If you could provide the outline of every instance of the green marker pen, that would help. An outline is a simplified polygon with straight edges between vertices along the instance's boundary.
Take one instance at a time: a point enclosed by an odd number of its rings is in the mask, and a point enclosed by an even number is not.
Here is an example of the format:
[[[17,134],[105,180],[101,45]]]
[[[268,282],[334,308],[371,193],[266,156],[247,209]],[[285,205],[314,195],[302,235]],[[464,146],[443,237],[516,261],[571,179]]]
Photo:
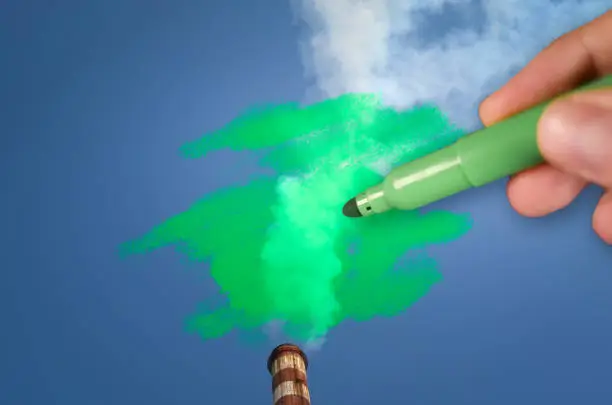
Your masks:
[[[418,208],[473,187],[478,187],[542,163],[543,159],[538,149],[536,136],[537,122],[550,100],[506,119],[490,127],[479,130],[460,139],[456,142],[431,154],[393,169],[381,183],[366,190],[347,202],[343,209],[343,215],[350,217],[359,217],[382,213],[391,209],[409,210]],[[608,87],[612,87],[612,74],[580,87],[572,92]]]

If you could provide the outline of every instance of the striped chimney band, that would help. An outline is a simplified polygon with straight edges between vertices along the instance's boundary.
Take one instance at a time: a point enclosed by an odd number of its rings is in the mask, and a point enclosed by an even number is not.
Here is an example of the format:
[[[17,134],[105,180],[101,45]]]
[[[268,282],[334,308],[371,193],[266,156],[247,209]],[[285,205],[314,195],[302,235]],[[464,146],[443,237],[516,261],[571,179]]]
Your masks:
[[[307,382],[307,376],[306,372],[308,365],[308,361],[306,356],[297,346],[290,344],[283,344],[276,347],[269,356],[267,366],[272,377],[273,405],[310,405],[310,397]]]

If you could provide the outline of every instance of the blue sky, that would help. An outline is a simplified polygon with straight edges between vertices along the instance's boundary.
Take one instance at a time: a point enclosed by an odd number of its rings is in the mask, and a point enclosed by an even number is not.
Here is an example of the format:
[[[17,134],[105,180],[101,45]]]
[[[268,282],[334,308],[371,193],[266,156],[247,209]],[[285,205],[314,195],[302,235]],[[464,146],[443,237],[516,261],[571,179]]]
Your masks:
[[[0,121],[3,137],[0,175],[6,194],[0,203],[3,209],[1,304],[0,404],[166,404],[271,403],[270,380],[264,367],[268,352],[278,341],[252,346],[235,334],[207,343],[183,330],[184,317],[217,288],[201,268],[184,266],[170,249],[122,261],[116,255],[117,244],[140,234],[213,189],[241,180],[246,172],[257,170],[255,159],[222,155],[207,161],[187,161],[178,157],[178,146],[223,125],[253,104],[303,100],[361,86],[363,71],[326,71],[322,58],[305,79],[302,51],[313,56],[322,49],[299,48],[308,35],[285,0],[256,2],[246,0],[85,2],[66,0],[51,2],[21,0],[4,2],[0,16],[0,46],[3,51]],[[590,216],[600,191],[592,187],[568,209],[544,219],[524,219],[511,210],[505,197],[503,181],[437,203],[435,207],[473,214],[474,227],[462,240],[428,249],[439,261],[445,280],[400,317],[344,324],[332,331],[322,349],[312,355],[309,375],[313,404],[402,402],[420,404],[610,403],[609,365],[612,360],[612,250],[597,239],[590,227]],[[596,10],[569,0],[561,11],[540,4],[515,15],[523,19],[534,13],[561,12],[567,19],[533,18],[521,28],[525,33],[505,41],[473,42],[469,49],[519,49],[474,65],[480,73],[455,78],[449,65],[466,70],[461,52],[435,53],[428,45],[460,38],[468,42],[486,26],[483,16],[507,18],[502,6],[474,4],[418,13],[419,25],[408,31],[399,19],[390,30],[398,39],[391,68],[367,83],[383,85],[402,104],[426,97],[438,100],[458,122],[468,113],[465,125],[475,125],[476,102],[553,36],[580,22]],[[420,67],[444,57],[455,58],[430,77],[402,75],[403,60]],[[438,87],[405,87],[418,78]],[[463,15],[461,24],[451,27],[451,14]],[[476,33],[457,34],[464,26],[477,28]],[[333,38],[344,38],[341,30],[328,29]],[[212,170],[222,164],[226,171]]]

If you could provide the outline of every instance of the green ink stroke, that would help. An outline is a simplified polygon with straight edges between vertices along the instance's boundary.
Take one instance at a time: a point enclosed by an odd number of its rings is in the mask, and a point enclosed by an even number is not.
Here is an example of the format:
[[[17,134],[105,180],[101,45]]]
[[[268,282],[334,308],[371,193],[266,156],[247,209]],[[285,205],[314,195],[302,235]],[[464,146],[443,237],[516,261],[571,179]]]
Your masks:
[[[470,228],[470,217],[446,212],[393,212],[360,220],[344,218],[340,212],[344,202],[361,190],[378,182],[388,167],[419,157],[452,142],[462,135],[462,131],[452,126],[437,108],[427,105],[400,112],[384,106],[376,95],[350,94],[309,106],[287,104],[251,111],[220,130],[181,147],[181,154],[188,158],[204,157],[211,151],[224,149],[253,151],[276,174],[260,176],[244,186],[226,188],[207,195],[186,211],[166,220],[141,237],[122,244],[123,255],[148,252],[163,246],[173,245],[190,260],[210,263],[210,273],[227,299],[227,305],[195,313],[188,321],[189,328],[207,339],[221,336],[234,329],[253,330],[271,321],[281,321],[287,334],[296,339],[312,339],[322,336],[345,319],[364,321],[376,316],[392,316],[398,314],[424,295],[441,277],[433,260],[403,260],[408,250],[454,240]]]

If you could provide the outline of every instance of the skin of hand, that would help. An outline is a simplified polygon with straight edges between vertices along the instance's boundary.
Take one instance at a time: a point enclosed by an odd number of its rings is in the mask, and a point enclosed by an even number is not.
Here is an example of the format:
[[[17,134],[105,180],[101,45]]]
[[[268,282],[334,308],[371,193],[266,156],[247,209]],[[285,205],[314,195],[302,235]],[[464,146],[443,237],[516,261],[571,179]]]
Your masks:
[[[612,88],[579,93],[556,100],[547,107],[538,124],[538,146],[547,163],[514,175],[507,184],[507,193],[510,203],[515,210],[524,216],[535,217],[543,216],[564,208],[571,203],[588,183],[598,184],[605,190],[594,212],[592,219],[593,230],[608,244],[612,244]],[[488,126],[502,119],[578,86],[587,81],[612,73],[612,9],[593,21],[557,39],[532,60],[528,65],[500,89],[485,99],[480,105],[479,114],[483,123]]]

